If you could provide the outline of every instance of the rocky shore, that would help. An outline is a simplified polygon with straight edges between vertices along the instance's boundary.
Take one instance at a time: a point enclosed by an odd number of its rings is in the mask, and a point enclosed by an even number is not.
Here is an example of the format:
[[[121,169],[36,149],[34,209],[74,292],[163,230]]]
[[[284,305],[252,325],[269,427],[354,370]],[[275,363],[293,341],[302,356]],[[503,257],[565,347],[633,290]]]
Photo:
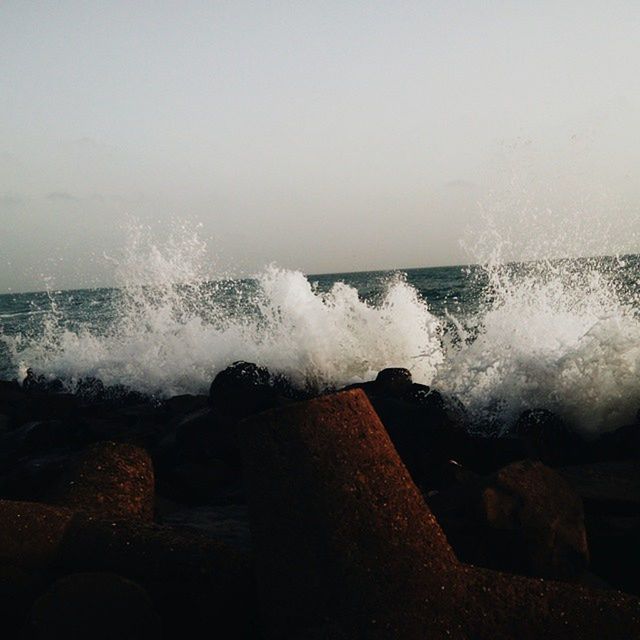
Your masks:
[[[81,381],[70,394],[61,381],[50,381],[30,371],[23,383],[0,381],[0,609],[4,637],[32,639],[82,638],[125,639],[213,637],[248,639],[377,639],[640,638],[640,424],[636,422],[588,442],[543,407],[524,413],[503,437],[482,437],[471,433],[463,404],[413,381],[405,369],[384,369],[375,381],[319,394],[293,388],[288,382],[251,363],[237,363],[215,376],[208,396],[179,396],[160,401],[92,380]]]

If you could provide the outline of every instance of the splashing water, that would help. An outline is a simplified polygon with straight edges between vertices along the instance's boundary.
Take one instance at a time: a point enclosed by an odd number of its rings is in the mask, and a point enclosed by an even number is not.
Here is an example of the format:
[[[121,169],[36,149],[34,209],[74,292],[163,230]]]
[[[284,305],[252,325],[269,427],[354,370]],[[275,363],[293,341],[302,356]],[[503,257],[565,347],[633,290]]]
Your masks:
[[[268,366],[272,372],[285,374],[293,383],[319,388],[369,379],[387,365],[411,367],[418,380],[430,380],[444,357],[437,337],[441,326],[414,289],[400,276],[390,278],[377,305],[360,300],[356,289],[338,281],[327,292],[320,292],[301,272],[281,270],[272,265],[249,281],[210,280],[203,278],[204,245],[194,236],[184,236],[181,243],[173,237],[164,248],[146,244],[142,234],[134,233],[125,260],[117,269],[120,288],[113,291],[113,318],[106,329],[81,325],[69,329],[54,305],[44,322],[41,336],[36,341],[17,338],[9,341],[14,361],[19,363],[21,375],[28,366],[72,381],[82,376],[96,376],[108,384],[123,384],[139,391],[169,395],[205,391],[216,373],[234,361],[244,359]]]
[[[593,433],[629,423],[640,406],[640,293],[640,259],[543,260],[527,264],[504,264],[493,258],[484,267],[416,270],[401,274],[357,274],[319,278],[315,284],[301,273],[270,266],[251,279],[210,278],[205,245],[192,232],[177,234],[161,248],[139,229],[132,233],[126,258],[117,264],[118,289],[52,294],[28,314],[36,329],[5,332],[4,339],[13,372],[22,377],[27,366],[73,382],[84,376],[96,376],[108,384],[122,384],[145,393],[167,395],[205,392],[216,373],[238,359],[254,361],[288,377],[294,384],[323,388],[371,379],[382,367],[399,366],[411,369],[414,379],[460,397],[477,424],[497,430],[512,423],[523,409],[547,406],[579,429]]]
[[[626,265],[615,260],[544,261],[530,265],[489,265],[484,273],[488,281],[481,311],[466,326],[459,329],[461,340],[447,349],[446,366],[440,369],[434,383],[460,396],[479,422],[491,422],[493,413],[498,409],[498,419],[493,426],[508,425],[525,409],[543,407],[557,412],[576,428],[588,433],[606,430],[631,422],[640,406],[640,320],[638,316],[638,262],[635,266],[633,284],[616,282],[617,269]]]

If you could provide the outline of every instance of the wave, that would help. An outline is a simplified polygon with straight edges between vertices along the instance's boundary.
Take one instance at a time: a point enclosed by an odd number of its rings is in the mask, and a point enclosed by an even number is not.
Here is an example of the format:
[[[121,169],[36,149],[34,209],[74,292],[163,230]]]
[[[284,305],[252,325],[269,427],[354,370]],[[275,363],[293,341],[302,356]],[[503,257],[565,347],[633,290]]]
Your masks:
[[[622,261],[544,261],[528,265],[489,264],[467,277],[478,279],[479,298],[473,312],[437,316],[413,285],[401,273],[389,276],[376,300],[363,300],[355,287],[338,281],[325,291],[301,273],[270,266],[249,280],[210,279],[206,249],[195,234],[184,234],[161,248],[139,233],[133,233],[126,259],[118,264],[119,287],[113,290],[112,313],[108,326],[97,328],[94,320],[71,327],[54,301],[37,339],[5,335],[4,340],[20,376],[29,367],[72,381],[92,375],[109,384],[122,384],[149,394],[204,393],[216,373],[238,359],[254,361],[288,377],[294,384],[321,389],[372,379],[382,367],[408,367],[415,379],[461,399],[477,424],[499,429],[509,425],[524,408],[547,407],[557,412],[577,428],[592,434],[631,422],[640,404],[640,325],[637,294],[638,270],[626,270],[624,282],[619,276],[625,266]]]

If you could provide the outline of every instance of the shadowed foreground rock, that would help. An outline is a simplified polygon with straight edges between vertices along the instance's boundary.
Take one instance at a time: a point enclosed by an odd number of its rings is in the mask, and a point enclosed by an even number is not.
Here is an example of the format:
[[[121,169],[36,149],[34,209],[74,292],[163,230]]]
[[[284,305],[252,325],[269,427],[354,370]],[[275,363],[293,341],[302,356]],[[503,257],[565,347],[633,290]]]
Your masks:
[[[49,502],[76,510],[105,519],[136,519],[146,521],[153,521],[154,489],[154,474],[151,459],[146,451],[133,445],[110,442],[103,442],[91,446],[82,452],[70,471],[55,489]]]
[[[272,638],[322,637],[323,629],[334,629],[326,637],[416,640],[439,638],[486,640],[514,638],[640,638],[640,601],[624,594],[592,591],[571,585],[535,580],[482,570],[459,563],[440,528],[400,460],[374,410],[361,390],[353,390],[262,413],[242,423],[239,434],[244,458],[261,609],[268,632]]]
[[[88,638],[95,640],[150,640],[160,637],[160,620],[146,591],[137,584],[112,573],[78,573],[59,579],[33,606],[29,623],[31,637],[38,640],[56,640],[62,638],[70,640],[84,640]]]

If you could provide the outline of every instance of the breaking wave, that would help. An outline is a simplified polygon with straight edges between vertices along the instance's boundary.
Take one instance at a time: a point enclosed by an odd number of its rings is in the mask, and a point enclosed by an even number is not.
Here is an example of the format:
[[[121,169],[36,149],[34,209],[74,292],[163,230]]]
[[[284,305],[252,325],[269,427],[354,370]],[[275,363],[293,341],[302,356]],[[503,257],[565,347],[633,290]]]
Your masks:
[[[56,293],[48,296],[49,309],[34,332],[5,332],[4,339],[15,374],[22,377],[27,367],[72,381],[95,375],[107,384],[122,384],[146,393],[169,395],[205,392],[215,373],[237,360],[254,361],[290,378],[295,384],[323,388],[371,379],[382,367],[395,366],[411,369],[414,379],[459,397],[479,424],[491,424],[492,430],[508,424],[525,408],[546,407],[558,412],[577,428],[594,433],[630,422],[640,406],[640,329],[638,288],[640,264],[636,259],[546,260],[521,265],[493,261],[482,267],[457,270],[460,288],[468,295],[454,310],[432,304],[425,288],[405,274],[389,274],[377,281],[375,294],[363,297],[352,283],[337,281],[324,288],[301,273],[270,266],[251,279],[212,278],[208,272],[206,246],[192,233],[183,233],[160,248],[137,229],[124,259],[117,266],[118,287],[106,292],[73,292],[78,313],[71,322]]]

